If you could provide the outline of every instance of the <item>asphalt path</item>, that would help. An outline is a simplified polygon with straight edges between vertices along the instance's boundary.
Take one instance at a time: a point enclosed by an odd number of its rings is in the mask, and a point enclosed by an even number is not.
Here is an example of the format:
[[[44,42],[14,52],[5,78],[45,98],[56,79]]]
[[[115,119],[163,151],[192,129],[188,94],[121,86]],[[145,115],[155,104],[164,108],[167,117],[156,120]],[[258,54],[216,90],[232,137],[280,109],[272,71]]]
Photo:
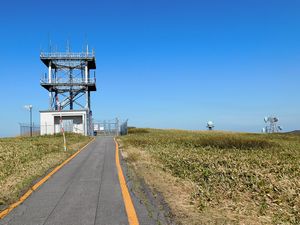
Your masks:
[[[116,166],[115,157],[115,143],[112,137],[97,137],[95,141],[88,146],[66,165],[56,173],[27,199],[0,221],[1,225],[11,224],[12,225],[128,225],[128,220],[123,199]],[[133,196],[133,201],[140,224],[150,225],[158,223],[157,218],[151,217],[145,205],[131,192],[131,196]]]

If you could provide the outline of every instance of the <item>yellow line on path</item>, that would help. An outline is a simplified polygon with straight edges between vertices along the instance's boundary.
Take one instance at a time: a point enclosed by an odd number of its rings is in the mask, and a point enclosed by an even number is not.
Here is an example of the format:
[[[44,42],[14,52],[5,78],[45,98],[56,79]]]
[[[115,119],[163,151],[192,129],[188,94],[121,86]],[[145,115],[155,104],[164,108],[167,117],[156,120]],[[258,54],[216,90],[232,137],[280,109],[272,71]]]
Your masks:
[[[134,206],[131,199],[126,183],[123,173],[120,163],[119,156],[119,148],[116,139],[114,139],[116,146],[116,155],[115,153],[116,165],[120,184],[123,198],[128,219],[129,225],[139,225],[139,223]]]
[[[7,208],[1,212],[0,213],[0,219],[4,218],[7,214],[8,214],[15,208],[25,201],[34,191],[44,183],[54,174],[70,161],[75,157],[86,147],[92,142],[96,139],[94,137],[92,140],[76,152],[67,159],[61,164],[55,168],[48,174],[38,182],[34,185],[16,202],[12,204]]]

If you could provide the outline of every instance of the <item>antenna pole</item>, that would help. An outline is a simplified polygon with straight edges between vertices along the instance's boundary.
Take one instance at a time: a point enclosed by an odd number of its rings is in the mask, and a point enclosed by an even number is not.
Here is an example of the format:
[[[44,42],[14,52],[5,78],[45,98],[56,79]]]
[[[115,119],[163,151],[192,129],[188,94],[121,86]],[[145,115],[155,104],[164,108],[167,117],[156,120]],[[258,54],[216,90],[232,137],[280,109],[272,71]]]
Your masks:
[[[49,44],[48,48],[49,46],[49,52],[52,52],[52,44],[50,34],[49,32],[48,36]]]

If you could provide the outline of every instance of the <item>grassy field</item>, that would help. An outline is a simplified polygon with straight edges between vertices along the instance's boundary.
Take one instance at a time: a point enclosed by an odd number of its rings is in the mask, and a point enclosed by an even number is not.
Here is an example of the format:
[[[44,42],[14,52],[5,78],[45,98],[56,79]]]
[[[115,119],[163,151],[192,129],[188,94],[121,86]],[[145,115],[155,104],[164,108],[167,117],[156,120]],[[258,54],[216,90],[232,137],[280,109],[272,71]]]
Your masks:
[[[143,179],[154,191],[162,194],[171,209],[174,219],[179,224],[300,224],[300,134],[271,134],[273,135],[221,132],[199,132],[172,130],[138,129],[130,129],[129,135],[119,138],[124,158],[128,162],[130,170],[138,177]]]
[[[91,138],[85,136],[73,134],[66,134],[68,151],[63,151],[63,139],[61,135],[49,136],[26,137],[6,138],[0,138],[0,210],[5,208],[9,204],[17,200],[20,195],[31,186],[33,182],[45,174],[50,169],[59,164],[68,157],[91,140]]]

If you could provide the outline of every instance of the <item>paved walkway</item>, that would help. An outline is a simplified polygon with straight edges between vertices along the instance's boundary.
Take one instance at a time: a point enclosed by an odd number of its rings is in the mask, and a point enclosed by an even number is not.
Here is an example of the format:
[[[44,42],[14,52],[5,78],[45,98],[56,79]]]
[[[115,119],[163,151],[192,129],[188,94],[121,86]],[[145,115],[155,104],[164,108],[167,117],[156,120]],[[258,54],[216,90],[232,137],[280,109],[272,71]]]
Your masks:
[[[113,225],[127,225],[128,221],[124,205],[118,178],[115,162],[115,144],[113,138],[109,137],[99,137],[71,161],[55,174],[22,204],[0,221],[1,225],[7,224],[16,225]],[[155,224],[155,221],[148,217],[147,209],[141,205],[136,205],[137,200],[134,200],[137,209],[137,213],[141,224]]]

